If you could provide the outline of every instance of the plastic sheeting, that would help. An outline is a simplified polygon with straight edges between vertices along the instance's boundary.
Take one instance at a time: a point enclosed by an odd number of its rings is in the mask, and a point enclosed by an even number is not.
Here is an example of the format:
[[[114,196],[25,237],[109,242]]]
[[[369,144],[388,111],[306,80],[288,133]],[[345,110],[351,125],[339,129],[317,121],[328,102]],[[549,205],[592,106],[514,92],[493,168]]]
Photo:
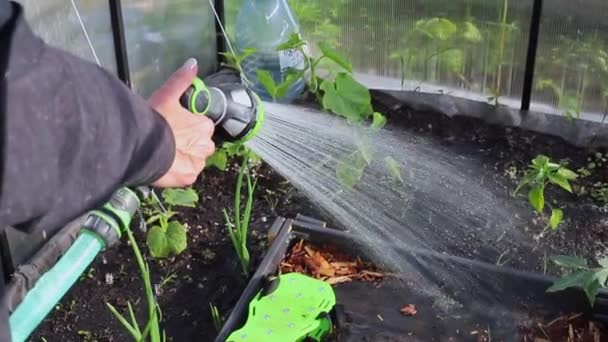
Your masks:
[[[34,31],[38,35],[50,45],[63,49],[89,61],[95,62],[94,54],[87,41],[71,1],[65,0],[15,0],[24,7],[26,18]],[[116,61],[108,0],[74,0],[74,1],[101,65],[116,75]]]
[[[194,57],[198,59],[200,74],[205,75],[215,70],[217,58],[215,27],[215,20],[208,1],[196,0],[126,0],[122,2],[126,37],[127,51],[133,89],[138,93],[144,96],[148,96],[165,81],[167,77],[184,63],[187,58]]]

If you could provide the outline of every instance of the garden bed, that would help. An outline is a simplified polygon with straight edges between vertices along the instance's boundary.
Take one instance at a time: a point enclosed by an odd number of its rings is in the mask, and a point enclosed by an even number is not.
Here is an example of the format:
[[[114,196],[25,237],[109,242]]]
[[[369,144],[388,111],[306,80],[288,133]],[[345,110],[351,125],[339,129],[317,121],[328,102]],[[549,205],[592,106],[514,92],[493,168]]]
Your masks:
[[[188,248],[183,254],[165,261],[149,261],[164,320],[164,328],[174,341],[207,340],[216,333],[211,317],[209,303],[216,304],[224,318],[230,313],[249,280],[242,276],[236,256],[226,232],[222,210],[232,207],[236,162],[227,173],[208,169],[195,186],[201,200],[197,208],[180,210],[179,216],[189,227]],[[385,101],[374,104],[375,109],[388,115],[389,127],[397,127],[434,139],[458,154],[476,157],[483,164],[489,175],[502,185],[505,193],[512,191],[525,168],[537,154],[545,154],[556,160],[568,158],[572,169],[588,166],[596,152],[573,147],[556,138],[523,131],[519,129],[488,125],[473,119],[446,117],[432,113],[413,112],[402,106]],[[61,340],[124,341],[129,340],[105,305],[107,301],[123,311],[128,300],[143,308],[142,288],[130,248],[125,242],[117,247],[103,253],[92,266],[92,270],[73,288],[39,329],[33,339],[37,341],[44,337],[49,341]],[[556,191],[548,193],[563,204],[568,220],[561,228],[538,239],[538,243],[554,253],[583,256],[593,261],[608,255],[608,216],[599,201],[580,191],[578,195]],[[332,226],[339,226],[275,172],[263,164],[256,172],[259,180],[255,197],[250,244],[253,266],[257,268],[267,248],[266,230],[277,216],[292,217],[299,213],[325,220]],[[371,317],[363,317],[390,326],[392,316],[402,325],[412,324],[411,330],[417,332],[435,328],[429,315],[434,315],[421,297],[415,321],[405,317],[398,311],[406,302],[379,308],[387,312],[379,312]],[[534,259],[525,254],[512,253],[504,266],[528,265],[530,269],[541,272],[546,260]],[[599,182],[608,183],[608,167],[598,165],[590,175],[581,180],[578,185],[589,189]],[[470,317],[465,321],[458,321],[449,327],[461,325],[461,331],[483,333],[485,321]],[[544,228],[537,218],[531,217],[527,233],[532,241]],[[370,282],[341,284],[340,288],[353,288],[352,297],[371,286]],[[485,242],[472,239],[468,241],[471,249],[483,248]],[[523,208],[529,205],[524,198],[518,198]],[[384,283],[390,293],[392,279]],[[138,240],[143,243],[143,234],[139,233]],[[359,314],[367,314],[361,306]],[[551,318],[557,318],[560,314],[556,312]],[[404,291],[397,286],[394,291]],[[376,316],[380,314],[385,323]]]
[[[341,341],[527,341],[539,341],[538,338],[554,341],[567,341],[571,334],[573,341],[602,341],[608,338],[608,331],[596,319],[608,322],[608,295],[604,293],[593,310],[587,305],[582,291],[570,290],[554,295],[544,291],[551,283],[551,279],[513,270],[428,252],[424,254],[413,253],[404,246],[392,246],[405,259],[414,259],[447,267],[428,269],[428,276],[442,283],[441,296],[429,296],[420,291],[419,284],[409,280],[407,274],[391,273],[390,265],[374,266],[366,257],[366,248],[363,241],[350,234],[328,228],[322,222],[300,216],[293,220],[278,218],[274,224],[272,246],[238,303],[216,341],[222,341],[246,319],[247,305],[256,293],[264,287],[268,279],[280,273],[299,272],[332,284],[337,300],[333,315],[334,330],[330,340]],[[453,271],[474,274],[483,285],[494,290],[493,295],[500,299],[499,303],[491,296],[461,288],[459,283],[443,271],[448,267]]]

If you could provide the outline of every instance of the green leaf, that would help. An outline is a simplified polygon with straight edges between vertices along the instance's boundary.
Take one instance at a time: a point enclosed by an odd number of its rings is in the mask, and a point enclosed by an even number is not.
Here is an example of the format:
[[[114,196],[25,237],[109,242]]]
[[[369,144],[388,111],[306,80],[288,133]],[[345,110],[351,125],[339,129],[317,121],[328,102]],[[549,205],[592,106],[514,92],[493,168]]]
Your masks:
[[[471,22],[465,22],[464,25],[464,30],[463,35],[464,39],[471,43],[477,43],[482,41],[483,39],[482,35],[479,29]]]
[[[106,303],[106,305],[111,312],[114,316],[121,324],[131,335],[135,340],[139,340],[141,337],[141,335],[138,330],[138,327],[134,327],[129,323],[125,317],[116,310],[116,308],[109,303]]]
[[[280,44],[276,49],[278,51],[282,51],[286,50],[295,49],[302,47],[305,43],[302,39],[299,33],[296,32],[291,34],[286,42]]]
[[[151,255],[155,258],[165,258],[169,256],[171,250],[168,244],[167,237],[165,233],[160,226],[154,226],[149,230],[147,234],[147,238],[146,242],[149,248]]]
[[[206,162],[206,167],[214,167],[222,171],[225,171],[227,167],[228,160],[227,151],[222,148],[217,150],[214,154],[209,157]]]
[[[320,42],[318,45],[323,55],[342,67],[348,71],[352,73],[352,66],[347,59],[325,42]]]
[[[360,163],[359,160],[355,161],[355,165],[359,167],[364,167],[370,164],[373,160],[374,155],[374,151],[373,146],[370,140],[366,136],[362,136],[357,142],[356,140],[357,150],[360,154],[361,158],[366,162],[364,163]]]
[[[537,167],[542,168],[546,166],[550,161],[550,159],[546,156],[542,155],[538,155],[537,157],[532,160],[532,164]]]
[[[355,80],[351,75],[342,72],[337,75],[335,82],[324,80],[320,88],[324,91],[323,104],[324,108],[344,117],[353,122],[357,122],[368,116],[373,112],[371,104],[371,96],[368,89]]]
[[[373,115],[373,121],[371,127],[375,130],[379,130],[383,128],[386,124],[387,120],[385,116],[382,114],[378,112],[374,112]]]
[[[162,215],[160,214],[155,214],[147,219],[146,222],[147,225],[150,225],[155,222],[161,219]]]
[[[274,80],[272,75],[269,71],[260,69],[256,70],[258,78],[259,81],[273,98],[276,98],[277,88],[277,86]]]
[[[561,165],[556,163],[550,162],[548,164],[547,162],[546,169],[549,171],[555,171],[561,168]]]
[[[608,275],[608,268],[604,268],[606,269],[602,269],[596,272],[595,277],[598,282],[602,287],[606,287],[608,284],[607,285]]]
[[[336,175],[338,179],[343,186],[347,188],[351,188],[355,186],[360,180],[363,174],[363,172],[367,164],[364,158],[360,152],[356,151],[348,156],[342,160],[338,161],[338,164],[336,168]]]
[[[592,275],[588,277],[585,281],[584,285],[583,285],[585,293],[589,302],[592,306],[594,306],[595,300],[598,294],[601,287],[600,283],[597,281],[596,274],[592,274]]]
[[[572,189],[567,179],[557,173],[549,173],[548,176],[550,182],[554,184],[559,186],[569,192],[572,192]]]
[[[524,187],[525,185],[529,184],[536,178],[537,174],[537,172],[528,172],[522,177],[515,191],[515,193],[518,193],[520,189]]]
[[[530,190],[529,195],[529,200],[531,204],[539,213],[543,212],[545,202],[544,201],[544,190],[542,186],[536,186]]]
[[[443,64],[447,67],[450,72],[458,73],[462,71],[464,63],[464,54],[462,50],[458,49],[451,49],[446,51],[441,54],[441,60]]]
[[[223,149],[225,149],[227,153],[230,157],[243,155],[244,151],[245,153],[247,149],[242,143],[233,143],[226,141],[223,145]]]
[[[550,220],[550,225],[552,229],[556,229],[561,223],[563,221],[563,217],[564,215],[562,210],[560,209],[553,209],[552,212]]]
[[[180,223],[176,221],[169,222],[166,234],[167,242],[169,248],[173,254],[178,255],[182,253],[187,247],[187,234],[184,226]]]
[[[608,268],[608,257],[605,257],[603,258],[598,261],[601,266],[605,268]]]
[[[578,174],[566,168],[560,168],[557,172],[559,175],[568,180],[574,180],[578,178]]]
[[[553,262],[560,266],[561,266],[578,269],[587,269],[587,266],[588,268],[587,262],[584,258],[571,256],[561,255],[557,256],[555,256],[551,258]]]
[[[386,166],[388,170],[390,175],[395,179],[399,180],[404,185],[404,181],[401,174],[401,166],[395,160],[395,159],[390,156],[388,156],[384,159],[385,163],[385,167]]]
[[[425,22],[424,29],[427,32],[435,39],[439,40],[444,41],[448,40],[457,30],[456,25],[451,21],[447,19],[443,18],[433,18]]]
[[[245,48],[242,54],[238,56],[237,60],[239,63],[239,64],[245,60],[245,59],[254,54],[258,50],[255,48]]]
[[[291,72],[287,74],[285,81],[278,85],[275,91],[275,92],[274,96],[278,99],[282,99],[286,94],[290,88],[297,80],[301,78],[302,75],[299,73]]]
[[[165,202],[172,206],[191,207],[191,208],[195,207],[199,200],[198,194],[195,190],[190,187],[186,188],[182,188],[178,189],[174,188],[168,188],[162,191],[162,195]]]
[[[548,292],[556,292],[561,291],[568,288],[578,286],[583,286],[589,278],[593,276],[594,272],[586,270],[581,270],[574,272],[563,277],[557,280],[551,287],[546,290]]]

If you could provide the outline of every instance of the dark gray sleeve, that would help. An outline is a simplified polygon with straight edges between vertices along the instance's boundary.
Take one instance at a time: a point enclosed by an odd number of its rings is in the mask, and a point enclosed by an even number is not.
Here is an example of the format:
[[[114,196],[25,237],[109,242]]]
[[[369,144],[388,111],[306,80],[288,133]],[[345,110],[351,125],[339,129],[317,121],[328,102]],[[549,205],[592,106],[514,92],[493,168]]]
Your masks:
[[[102,206],[115,190],[123,186],[134,186],[152,183],[169,170],[174,158],[174,138],[164,118],[149,107],[144,99],[135,95],[113,75],[95,65],[62,51],[49,47],[32,34],[19,12],[9,44],[0,48],[9,47],[6,77],[0,88],[0,110],[3,114],[0,189],[0,224],[13,226],[27,231],[46,230],[51,233],[86,211]],[[0,39],[7,39],[6,33]]]

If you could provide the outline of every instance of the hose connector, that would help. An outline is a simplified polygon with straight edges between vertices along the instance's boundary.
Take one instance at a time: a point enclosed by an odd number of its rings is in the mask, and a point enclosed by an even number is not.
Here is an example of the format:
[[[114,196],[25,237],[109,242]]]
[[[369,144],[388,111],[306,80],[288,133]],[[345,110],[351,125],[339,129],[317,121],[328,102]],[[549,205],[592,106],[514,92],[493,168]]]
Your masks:
[[[109,201],[100,209],[91,212],[85,220],[82,229],[90,231],[99,236],[105,242],[105,248],[113,247],[119,241],[123,231],[128,228],[133,217],[139,208],[141,204],[136,194],[131,190],[127,188],[122,188],[115,192]]]

